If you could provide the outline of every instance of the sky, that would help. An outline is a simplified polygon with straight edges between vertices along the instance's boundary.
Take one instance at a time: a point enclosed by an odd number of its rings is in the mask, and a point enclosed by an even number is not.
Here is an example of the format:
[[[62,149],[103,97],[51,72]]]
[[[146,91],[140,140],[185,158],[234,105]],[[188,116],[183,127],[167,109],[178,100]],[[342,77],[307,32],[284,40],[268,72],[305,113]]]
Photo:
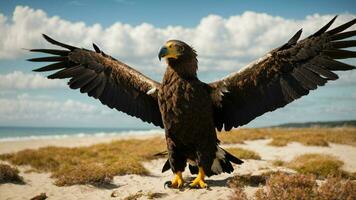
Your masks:
[[[302,38],[308,36],[325,24],[334,16],[338,15],[335,25],[341,24],[356,17],[356,2],[343,0],[335,1],[326,0],[302,1],[263,1],[209,0],[202,1],[120,0],[92,1],[94,0],[32,1],[2,0],[0,4],[0,126],[108,127],[113,128],[155,128],[151,125],[143,122],[138,119],[104,106],[100,102],[67,87],[66,80],[49,80],[45,78],[46,73],[35,73],[30,71],[43,65],[36,63],[31,63],[25,60],[40,54],[29,54],[25,49],[50,47],[40,35],[45,33],[60,41],[84,48],[92,48],[90,44],[95,43],[106,53],[126,63],[157,81],[161,81],[165,68],[165,63],[157,60],[158,49],[169,39],[180,39],[193,46],[198,52],[199,67],[198,76],[203,81],[210,82],[226,76],[258,58],[287,41],[294,33],[303,28]],[[247,126],[252,127],[266,126],[294,122],[347,120],[356,119],[356,71],[339,73],[340,79],[316,90],[285,107],[257,118]],[[344,61],[356,66],[356,59],[349,59]],[[355,25],[349,30],[356,30]]]

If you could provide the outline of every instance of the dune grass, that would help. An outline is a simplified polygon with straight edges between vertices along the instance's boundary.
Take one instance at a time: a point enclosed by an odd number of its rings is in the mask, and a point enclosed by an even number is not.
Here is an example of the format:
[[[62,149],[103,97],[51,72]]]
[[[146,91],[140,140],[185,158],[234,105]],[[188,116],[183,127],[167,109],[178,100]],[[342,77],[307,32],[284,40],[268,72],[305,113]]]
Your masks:
[[[290,174],[282,172],[272,172],[270,173],[262,174],[258,176],[244,175],[240,175],[233,177],[230,181],[229,186],[234,189],[230,200],[248,200],[247,196],[242,189],[246,186],[254,186],[252,187],[262,186],[254,195],[254,199],[259,200],[293,200],[297,199],[314,200],[324,200],[328,199],[349,200],[356,198],[356,182],[348,179],[345,179],[339,176],[329,176],[322,184],[317,184],[316,177],[315,175],[294,174]]]
[[[141,162],[150,160],[156,158],[154,154],[165,149],[165,143],[163,139],[159,138],[140,140],[135,139],[114,141],[115,142],[94,145],[87,147],[68,148],[64,147],[47,147],[36,150],[24,150],[16,153],[0,155],[0,159],[6,160],[15,165],[28,165],[37,170],[52,173],[52,177],[56,179],[55,184],[59,186],[79,184],[89,184],[98,185],[110,183],[114,175],[133,174],[146,175],[149,173],[143,166]]]
[[[356,182],[347,179],[343,179],[340,177],[330,177],[328,178],[327,178],[326,182],[321,185],[318,189],[318,197],[320,200],[329,199],[347,200],[352,199],[356,199]]]
[[[233,130],[227,133],[223,132],[218,134],[219,139],[221,140],[223,144],[242,143],[246,140],[268,139],[272,139],[269,145],[276,146],[285,146],[291,142],[298,142],[310,146],[327,146],[331,143],[345,144],[349,145],[356,146],[356,128],[350,127],[342,127],[338,128],[267,128],[253,129],[245,128]]]
[[[237,175],[228,180],[227,184],[228,186],[233,188],[240,187],[248,186],[257,187],[261,185],[265,185],[268,178],[272,173],[262,173],[264,174],[256,175],[247,174],[243,175]]]
[[[238,158],[241,159],[249,159],[260,160],[261,158],[259,154],[253,151],[241,148],[236,147],[232,147],[230,148],[229,148],[224,149]]]
[[[147,161],[158,158],[154,154],[166,150],[166,145],[163,138],[154,138],[142,140],[135,139],[114,141],[115,142],[94,145],[86,147],[69,148],[65,147],[46,147],[35,150],[24,150],[16,153],[0,155],[0,159],[5,160],[15,165],[30,165],[35,172],[50,172],[55,180],[55,184],[59,186],[79,184],[90,184],[97,185],[110,183],[115,175],[133,174],[146,175],[150,173],[142,166],[142,161]],[[241,129],[235,130],[230,133],[219,133],[219,137],[223,143],[243,143],[244,140],[250,140],[272,138],[272,145],[284,145],[290,142],[295,141],[308,145],[324,145],[330,142],[353,145],[356,145],[356,128],[334,128],[326,129],[322,128],[298,129],[287,129],[276,128],[272,129]],[[226,149],[236,156],[243,159],[260,159],[260,156],[255,152],[237,148]],[[299,161],[288,163],[289,167],[293,168],[302,173],[317,171],[322,168],[318,168],[311,170],[305,166],[300,166],[300,163],[308,163]],[[320,165],[327,165],[326,169],[339,170],[343,163],[337,162],[321,162],[317,165],[311,164],[314,167]],[[330,172],[324,173],[324,168],[321,174],[313,173],[319,176],[326,176]],[[281,166],[286,163],[280,163]]]
[[[282,166],[286,163],[284,161],[280,160],[274,160],[272,163],[273,165],[279,167],[277,166]]]
[[[356,198],[356,182],[346,179],[339,177],[328,177],[324,183],[319,187],[316,181],[316,177],[314,175],[292,174],[294,175],[281,173],[272,175],[266,182],[266,187],[258,190],[255,194],[255,200],[277,200],[281,199],[288,200],[300,199],[313,200],[321,200],[330,199],[347,200]]]
[[[137,191],[139,192],[130,195],[122,199],[125,200],[133,200],[142,199],[144,196],[144,199],[157,199],[162,198],[168,196],[168,194],[166,193],[153,192],[149,192],[145,193],[141,191]]]
[[[0,164],[0,184],[3,183],[18,183],[22,184],[24,183],[23,179],[19,174],[19,170],[6,164]]]
[[[287,200],[302,199],[314,199],[317,195],[317,184],[314,176],[298,175],[289,175],[281,173],[282,174],[277,174],[272,176],[267,180],[266,185],[267,190],[260,189],[254,194],[257,200],[274,200],[281,199]]]
[[[323,179],[331,175],[332,176],[340,176],[344,177],[353,178],[352,175],[341,169],[344,163],[333,156],[325,154],[306,154],[298,156],[291,161],[285,164],[286,167],[293,169],[302,174],[311,174],[315,175],[318,179]]]

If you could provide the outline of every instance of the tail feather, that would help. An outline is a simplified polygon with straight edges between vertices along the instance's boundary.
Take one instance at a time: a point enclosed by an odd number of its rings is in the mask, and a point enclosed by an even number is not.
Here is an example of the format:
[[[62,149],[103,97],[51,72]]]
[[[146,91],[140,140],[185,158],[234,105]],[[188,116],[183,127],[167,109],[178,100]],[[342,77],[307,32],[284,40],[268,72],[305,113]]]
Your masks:
[[[232,163],[237,164],[239,165],[243,163],[243,161],[231,154],[225,150],[218,146],[217,147],[216,158],[215,158],[211,167],[211,172],[216,175],[224,172],[229,173],[233,172],[234,168],[233,169]],[[191,173],[192,174],[197,174],[199,170],[197,165],[192,164],[188,163],[190,164],[188,166]],[[170,164],[168,158],[162,169],[162,173],[170,169]]]
[[[234,169],[233,168],[231,162],[237,164],[242,164],[243,162],[243,161],[234,156],[225,150],[218,146],[217,147],[216,156],[211,167],[211,171],[215,174],[219,174],[224,172],[229,173],[233,172]]]
[[[242,164],[243,162],[243,161],[236,157],[231,154],[225,150],[224,149],[225,155],[226,160],[227,160],[236,164]]]
[[[220,164],[222,168],[223,172],[229,173],[233,172],[234,169],[231,163],[231,162],[224,160],[220,160]]]
[[[162,169],[162,173],[163,173],[171,168],[170,165],[168,158],[164,165]]]

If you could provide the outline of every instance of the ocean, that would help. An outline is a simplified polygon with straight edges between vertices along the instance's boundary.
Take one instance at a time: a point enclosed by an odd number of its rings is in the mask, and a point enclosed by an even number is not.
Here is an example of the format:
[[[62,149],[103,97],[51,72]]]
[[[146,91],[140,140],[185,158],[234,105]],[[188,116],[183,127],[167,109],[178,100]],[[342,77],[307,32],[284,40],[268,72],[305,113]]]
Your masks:
[[[159,133],[163,134],[163,130],[159,129],[146,129],[124,128],[72,128],[50,127],[0,127],[0,141],[28,140],[29,139],[44,139],[57,138],[76,137],[80,137],[91,136],[100,137],[122,135],[139,135]]]

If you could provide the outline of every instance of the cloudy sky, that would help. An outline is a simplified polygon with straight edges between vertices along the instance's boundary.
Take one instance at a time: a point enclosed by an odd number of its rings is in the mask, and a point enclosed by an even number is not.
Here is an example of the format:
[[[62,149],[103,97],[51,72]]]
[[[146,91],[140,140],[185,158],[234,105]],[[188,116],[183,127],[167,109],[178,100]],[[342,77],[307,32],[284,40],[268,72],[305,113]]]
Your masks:
[[[50,46],[41,38],[41,33],[45,33],[61,41],[90,49],[93,41],[106,52],[146,74],[155,80],[161,81],[165,66],[157,58],[158,49],[169,39],[181,39],[192,45],[199,53],[199,78],[205,81],[217,80],[240,68],[285,42],[302,27],[304,31],[302,37],[309,35],[318,29],[335,15],[340,15],[334,24],[338,25],[356,17],[356,7],[354,1],[331,1],[327,0],[301,1],[256,1],[216,0],[195,1],[123,0],[91,1],[78,0],[46,1],[30,0],[32,1],[2,0],[0,4],[0,126],[113,127],[123,127],[150,128],[153,127],[127,115],[107,108],[96,101],[66,87],[66,81],[58,80],[46,80],[45,74],[33,73],[32,69],[41,66],[35,63],[30,63],[24,60],[37,55],[31,55],[24,49]],[[356,71],[339,74],[340,79],[323,87],[277,111],[268,113],[252,122],[249,126],[261,126],[292,122],[339,120],[356,119]],[[355,66],[356,59],[345,61]],[[355,30],[355,25],[349,29]]]

